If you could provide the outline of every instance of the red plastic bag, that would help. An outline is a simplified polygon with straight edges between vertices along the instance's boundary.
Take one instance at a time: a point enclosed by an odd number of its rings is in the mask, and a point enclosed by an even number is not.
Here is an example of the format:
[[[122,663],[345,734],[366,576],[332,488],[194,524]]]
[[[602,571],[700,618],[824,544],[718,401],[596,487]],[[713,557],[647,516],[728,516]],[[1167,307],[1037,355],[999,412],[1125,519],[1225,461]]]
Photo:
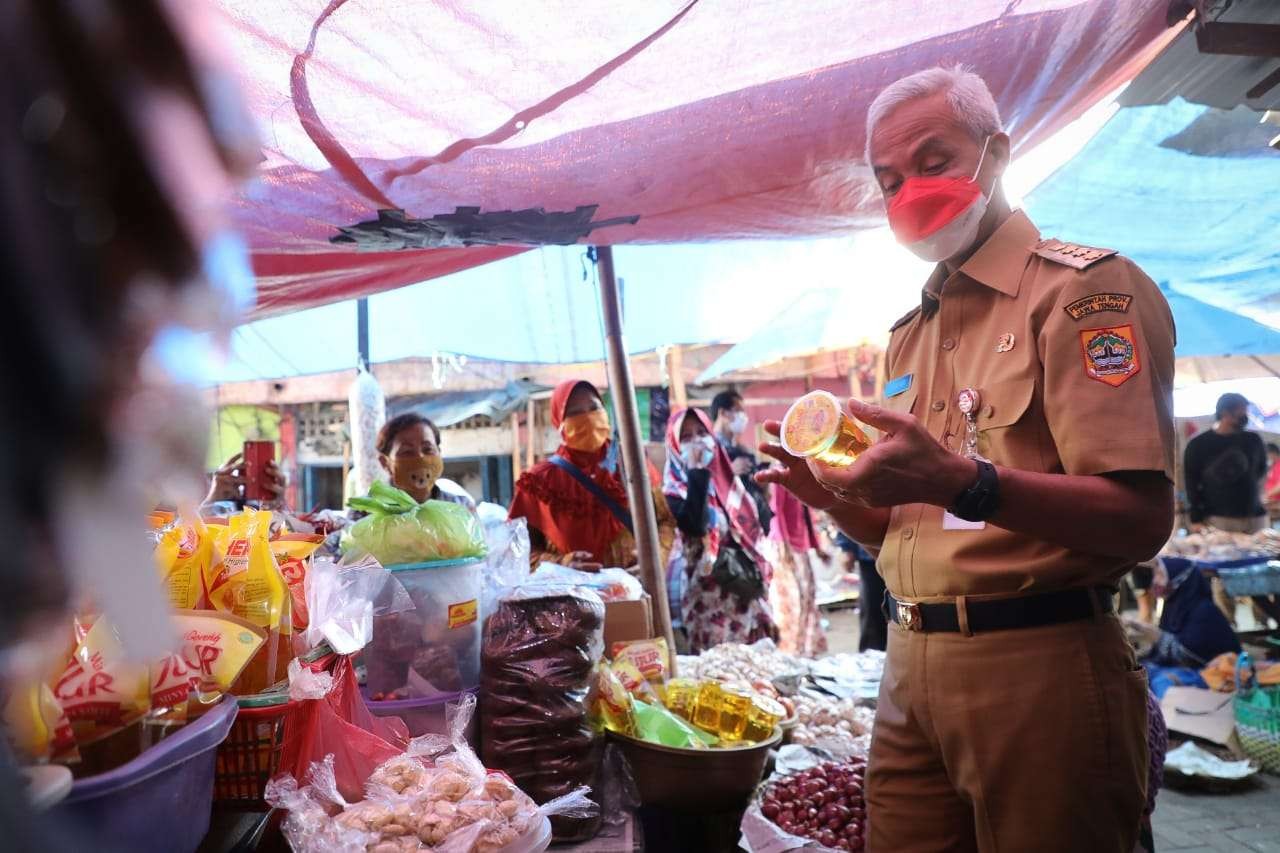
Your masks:
[[[286,723],[279,772],[292,774],[295,779],[304,779],[312,762],[322,762],[331,753],[334,757],[334,769],[338,790],[349,803],[363,799],[365,779],[382,763],[404,752],[409,740],[409,732],[403,721],[395,717],[377,717],[369,711],[360,693],[349,655],[336,657],[333,667],[333,689],[323,698],[303,701]],[[322,659],[312,666],[318,668],[326,662]]]

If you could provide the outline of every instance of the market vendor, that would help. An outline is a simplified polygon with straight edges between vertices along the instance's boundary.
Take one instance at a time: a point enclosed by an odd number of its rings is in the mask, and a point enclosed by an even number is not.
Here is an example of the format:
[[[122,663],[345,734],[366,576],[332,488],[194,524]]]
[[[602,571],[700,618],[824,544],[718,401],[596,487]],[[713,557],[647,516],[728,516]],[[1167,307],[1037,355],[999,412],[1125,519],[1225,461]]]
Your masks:
[[[889,85],[869,107],[867,153],[896,237],[918,256],[938,263],[914,309],[891,327],[883,406],[849,401],[848,413],[881,432],[881,439],[848,467],[832,468],[791,457],[776,443],[761,448],[782,463],[759,478],[789,488],[813,507],[826,510],[849,536],[877,553],[892,624],[870,758],[867,788],[871,850],[1084,850],[1132,853],[1147,792],[1147,683],[1113,607],[1115,585],[1134,564],[1155,554],[1167,538],[1173,519],[1173,320],[1159,288],[1129,260],[1109,250],[1043,239],[1025,213],[1011,209],[1001,184],[1011,146],[985,81],[964,69],[932,68]]]
[[[527,519],[533,566],[546,560],[588,571],[596,571],[603,567],[632,567],[637,561],[629,502],[623,479],[620,456],[612,436],[611,424],[600,394],[591,383],[581,380],[568,380],[557,385],[551,397],[551,421],[563,441],[554,454],[524,473],[518,481],[508,517]],[[650,484],[654,493],[663,555],[674,538],[674,524],[658,491],[660,483],[656,469],[647,464]]]
[[[1156,594],[1165,599],[1158,628],[1131,620],[1126,620],[1132,632],[1142,640],[1142,660],[1157,666],[1203,669],[1217,655],[1242,650],[1239,641],[1227,619],[1214,602],[1210,584],[1190,559],[1159,559],[1154,570],[1153,587]]]
[[[474,499],[459,485],[443,477],[444,466],[439,429],[428,417],[412,412],[408,412],[389,419],[379,431],[376,442],[380,462],[395,486],[406,492],[420,503],[430,500],[441,500],[466,506],[474,512],[477,508]]]

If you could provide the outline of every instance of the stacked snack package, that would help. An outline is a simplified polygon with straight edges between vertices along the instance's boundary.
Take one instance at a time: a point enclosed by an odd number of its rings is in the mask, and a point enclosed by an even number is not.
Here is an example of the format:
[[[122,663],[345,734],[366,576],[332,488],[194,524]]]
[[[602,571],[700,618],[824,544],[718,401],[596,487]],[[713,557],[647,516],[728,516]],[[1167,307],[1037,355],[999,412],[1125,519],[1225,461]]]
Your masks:
[[[576,788],[540,807],[504,773],[487,770],[467,744],[466,732],[475,708],[475,697],[469,697],[451,709],[450,736],[429,735],[413,740],[407,751],[384,762],[367,778],[363,800],[351,803],[338,791],[332,755],[310,767],[310,786],[299,789],[296,780],[286,775],[270,782],[265,795],[269,804],[289,811],[282,829],[295,853],[327,853],[334,850],[367,850],[376,853],[408,853],[413,850],[446,853],[494,853],[499,850],[542,850],[545,818],[598,819],[600,809],[589,799],[587,788]]]
[[[483,633],[481,689],[481,742],[486,763],[509,774],[518,786],[540,803],[548,803],[582,786],[595,784],[603,743],[589,723],[585,701],[593,670],[602,653],[603,601],[592,591],[576,587],[529,585],[500,596],[493,613],[486,620]],[[556,840],[584,840],[594,837],[600,825],[599,817],[560,816],[552,820]]]
[[[281,574],[289,589],[293,631],[299,634],[308,628],[309,620],[306,599],[306,578],[312,556],[324,543],[325,536],[317,534],[291,533],[278,533],[271,538],[270,546]]]
[[[293,654],[291,639],[292,630],[291,597],[288,586],[279,569],[270,544],[271,512],[247,509],[241,513],[230,517],[226,526],[213,526],[215,554],[205,570],[205,590],[212,607],[245,619],[264,630],[267,635],[266,643],[246,668],[235,688],[239,695],[256,693],[272,686],[284,676]]]

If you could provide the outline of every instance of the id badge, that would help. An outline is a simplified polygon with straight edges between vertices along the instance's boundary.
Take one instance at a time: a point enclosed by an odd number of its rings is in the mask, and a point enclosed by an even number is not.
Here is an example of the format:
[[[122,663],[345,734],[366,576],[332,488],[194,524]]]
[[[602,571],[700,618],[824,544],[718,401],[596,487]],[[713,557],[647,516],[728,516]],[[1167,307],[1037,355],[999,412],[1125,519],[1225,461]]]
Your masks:
[[[984,530],[986,525],[985,521],[969,521],[959,518],[948,511],[944,511],[943,522],[943,530]]]

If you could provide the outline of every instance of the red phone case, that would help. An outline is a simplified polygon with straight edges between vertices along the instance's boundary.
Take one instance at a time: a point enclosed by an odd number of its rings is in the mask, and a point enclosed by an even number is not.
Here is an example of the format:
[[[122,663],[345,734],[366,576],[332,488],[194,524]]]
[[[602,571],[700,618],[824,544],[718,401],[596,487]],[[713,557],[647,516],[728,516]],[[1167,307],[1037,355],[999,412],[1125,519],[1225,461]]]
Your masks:
[[[249,501],[264,501],[273,499],[277,495],[265,493],[263,478],[266,463],[275,459],[275,441],[245,441],[243,447],[243,456],[245,471],[244,500]]]

